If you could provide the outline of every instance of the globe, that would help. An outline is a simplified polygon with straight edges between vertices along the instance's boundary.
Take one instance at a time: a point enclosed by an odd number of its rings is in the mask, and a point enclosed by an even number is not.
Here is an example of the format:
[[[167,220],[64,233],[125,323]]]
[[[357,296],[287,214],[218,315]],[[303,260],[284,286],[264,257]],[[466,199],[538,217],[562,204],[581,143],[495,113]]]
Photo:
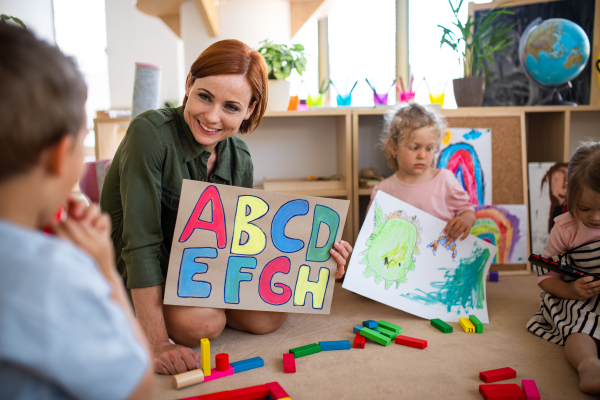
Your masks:
[[[585,67],[590,55],[590,45],[589,40],[584,30],[574,22],[564,19],[550,19],[543,21],[538,17],[525,30],[521,38],[519,48],[519,55],[521,63],[527,74],[534,82],[543,87],[556,89],[570,85],[570,81],[579,75]],[[555,89],[555,98],[557,93]]]

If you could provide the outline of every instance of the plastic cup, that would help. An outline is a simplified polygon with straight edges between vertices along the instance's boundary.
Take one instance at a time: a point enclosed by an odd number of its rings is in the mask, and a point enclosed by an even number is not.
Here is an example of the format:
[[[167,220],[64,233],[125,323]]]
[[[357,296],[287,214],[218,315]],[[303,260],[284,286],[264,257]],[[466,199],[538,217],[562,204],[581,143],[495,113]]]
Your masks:
[[[443,108],[444,98],[444,93],[434,93],[436,94],[431,94],[429,95],[431,104],[439,104],[441,108],[442,106]]]
[[[308,111],[308,107],[309,108],[307,104],[306,99],[301,99],[297,107],[297,111]]]
[[[308,107],[315,107],[322,106],[323,95],[321,94],[317,94],[319,95],[309,95],[307,98],[307,103]]]
[[[374,93],[374,104],[377,105],[387,105],[388,101],[388,93],[384,93],[378,94],[379,93]]]
[[[399,99],[400,103],[408,103],[414,100],[415,94],[415,92],[409,91],[402,92],[402,90],[399,94]]]
[[[339,106],[351,106],[352,94],[342,95],[338,94],[336,97],[338,107]]]
[[[287,111],[294,111],[298,109],[299,102],[299,98],[296,94],[296,96],[290,96],[290,100],[288,106]]]

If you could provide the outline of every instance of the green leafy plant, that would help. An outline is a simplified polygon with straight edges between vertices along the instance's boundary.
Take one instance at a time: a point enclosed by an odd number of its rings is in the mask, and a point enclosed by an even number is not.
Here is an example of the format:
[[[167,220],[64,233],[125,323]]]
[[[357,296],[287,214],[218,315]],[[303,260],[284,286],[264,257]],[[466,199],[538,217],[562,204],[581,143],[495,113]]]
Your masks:
[[[438,24],[443,30],[440,47],[446,44],[460,54],[459,61],[464,65],[464,77],[469,77],[485,75],[487,81],[493,74],[484,63],[485,59],[493,64],[492,56],[496,51],[505,52],[504,50],[514,39],[505,36],[516,24],[508,26],[506,22],[495,21],[500,15],[513,15],[514,13],[503,8],[506,3],[501,4],[478,17],[468,16],[466,23],[462,23],[458,15],[464,0],[459,1],[455,8],[452,0],[448,0],[455,18],[453,24],[456,28],[450,29]]]
[[[4,24],[8,24],[7,23],[6,21],[11,20],[13,21],[25,29],[26,29],[26,27],[24,23],[19,18],[12,16],[11,16],[4,14],[0,14],[0,22]]]
[[[268,78],[273,79],[282,80],[290,76],[293,68],[301,75],[306,69],[305,67],[307,62],[304,51],[304,46],[300,44],[294,44],[290,46],[280,44],[276,44],[268,40],[260,42],[261,47],[257,51],[263,55],[267,65]]]

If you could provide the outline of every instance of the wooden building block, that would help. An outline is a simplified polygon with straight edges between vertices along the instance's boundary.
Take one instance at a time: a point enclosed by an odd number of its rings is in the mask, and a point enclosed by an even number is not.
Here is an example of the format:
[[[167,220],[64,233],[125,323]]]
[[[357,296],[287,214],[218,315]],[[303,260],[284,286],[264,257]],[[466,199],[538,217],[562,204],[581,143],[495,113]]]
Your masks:
[[[281,386],[278,382],[271,382],[266,384],[266,385],[269,389],[269,396],[275,400],[282,400],[285,398],[289,398],[289,396],[286,392]]]
[[[321,348],[319,344],[314,343],[296,348],[290,349],[289,352],[294,354],[295,358],[297,358],[321,352]]]
[[[365,327],[360,331],[360,335],[365,337],[382,345],[387,346],[391,343],[391,339],[383,335],[378,332],[371,329]]]
[[[499,280],[499,278],[498,271],[490,271],[489,274],[489,281],[492,282],[498,282]]]
[[[294,354],[290,353],[284,353],[283,356],[284,369],[284,373],[295,373],[296,371],[295,358]]]
[[[479,386],[479,390],[480,394],[484,395],[485,392],[495,391],[520,389],[518,385],[516,384],[480,384]]]
[[[338,341],[321,341],[318,343],[321,348],[322,351],[343,350],[348,350],[352,348],[351,344],[349,340],[342,340]]]
[[[377,321],[371,320],[367,320],[362,322],[364,328],[365,327],[371,329],[372,329],[378,326],[378,325]]]
[[[205,379],[204,373],[201,368],[172,376],[172,384],[174,389],[179,389],[183,388],[200,383],[204,382],[204,377]]]
[[[364,336],[360,335],[360,332],[357,332],[355,337],[354,344],[354,348],[357,348],[364,349],[366,343],[366,339]]]
[[[230,363],[230,366],[234,368],[234,372],[237,373],[256,368],[263,367],[264,365],[264,360],[260,357],[255,357],[250,359],[242,360],[236,362]]]
[[[523,391],[525,392],[527,400],[540,400],[540,394],[538,390],[537,386],[534,380],[522,380]]]
[[[229,368],[229,357],[227,353],[220,353],[215,356],[216,368],[219,371],[227,371]]]
[[[360,332],[360,330],[365,326],[359,325],[358,326],[354,326],[353,328],[353,332],[356,333]]]
[[[402,327],[399,326],[388,322],[383,320],[379,320],[378,322],[378,326],[393,331],[397,334],[401,334],[402,332]]]
[[[425,340],[418,339],[400,335],[398,335],[395,339],[395,343],[419,349],[425,349],[427,346],[427,341]]]
[[[484,400],[525,400],[526,396],[524,392],[522,392],[520,388],[516,389],[502,390],[485,392],[483,396]]]
[[[459,318],[459,324],[463,329],[466,333],[475,333],[476,329],[469,319],[465,318]]]
[[[217,392],[198,396],[198,400],[230,400],[234,398],[231,395],[230,391],[224,391],[220,392]]]
[[[492,370],[480,372],[479,376],[481,380],[487,383],[491,383],[503,380],[514,378],[516,377],[516,371],[511,368],[508,367]]]
[[[207,338],[203,338],[200,343],[201,351],[201,368],[203,371],[205,376],[210,376],[211,372],[211,366],[210,347],[210,343]]]
[[[257,399],[266,398],[269,394],[269,388],[265,385],[259,385],[233,390],[230,391],[232,398],[236,400],[253,400]]]
[[[219,371],[215,368],[211,370],[211,374],[209,376],[205,376],[204,381],[205,382],[206,382],[218,379],[224,377],[232,375],[235,373],[234,369],[231,365],[226,371]]]
[[[385,336],[390,337],[388,338],[393,339],[399,334],[393,331],[382,327],[383,326],[379,326],[373,329],[374,330],[380,333]]]
[[[444,333],[452,333],[454,328],[450,325],[439,319],[433,319],[430,321],[432,326],[433,326],[439,330]]]
[[[476,330],[476,333],[483,333],[483,325],[476,316],[472,315],[469,315],[469,319],[471,323],[475,326]]]

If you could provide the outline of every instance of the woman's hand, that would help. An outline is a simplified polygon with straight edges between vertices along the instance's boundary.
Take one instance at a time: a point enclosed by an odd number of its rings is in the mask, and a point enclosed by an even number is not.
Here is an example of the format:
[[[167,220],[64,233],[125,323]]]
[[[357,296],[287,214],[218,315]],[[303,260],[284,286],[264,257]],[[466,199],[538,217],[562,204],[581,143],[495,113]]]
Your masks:
[[[189,348],[177,344],[173,344],[169,341],[161,341],[153,345],[153,365],[155,372],[165,375],[174,375],[192,370],[199,369],[200,356]]]
[[[587,277],[580,278],[573,282],[569,284],[570,299],[582,300],[586,300],[592,297],[600,292],[600,281],[593,281],[594,277],[589,276]]]
[[[343,240],[338,243],[334,243],[334,247],[330,250],[330,254],[334,257],[338,265],[337,266],[336,279],[340,279],[344,275],[346,262],[353,249],[351,245]]]
[[[473,211],[468,210],[463,212],[459,216],[455,217],[449,221],[444,229],[443,233],[447,236],[448,240],[453,241],[460,237],[461,242],[469,235],[470,231],[476,220],[475,215]]]

